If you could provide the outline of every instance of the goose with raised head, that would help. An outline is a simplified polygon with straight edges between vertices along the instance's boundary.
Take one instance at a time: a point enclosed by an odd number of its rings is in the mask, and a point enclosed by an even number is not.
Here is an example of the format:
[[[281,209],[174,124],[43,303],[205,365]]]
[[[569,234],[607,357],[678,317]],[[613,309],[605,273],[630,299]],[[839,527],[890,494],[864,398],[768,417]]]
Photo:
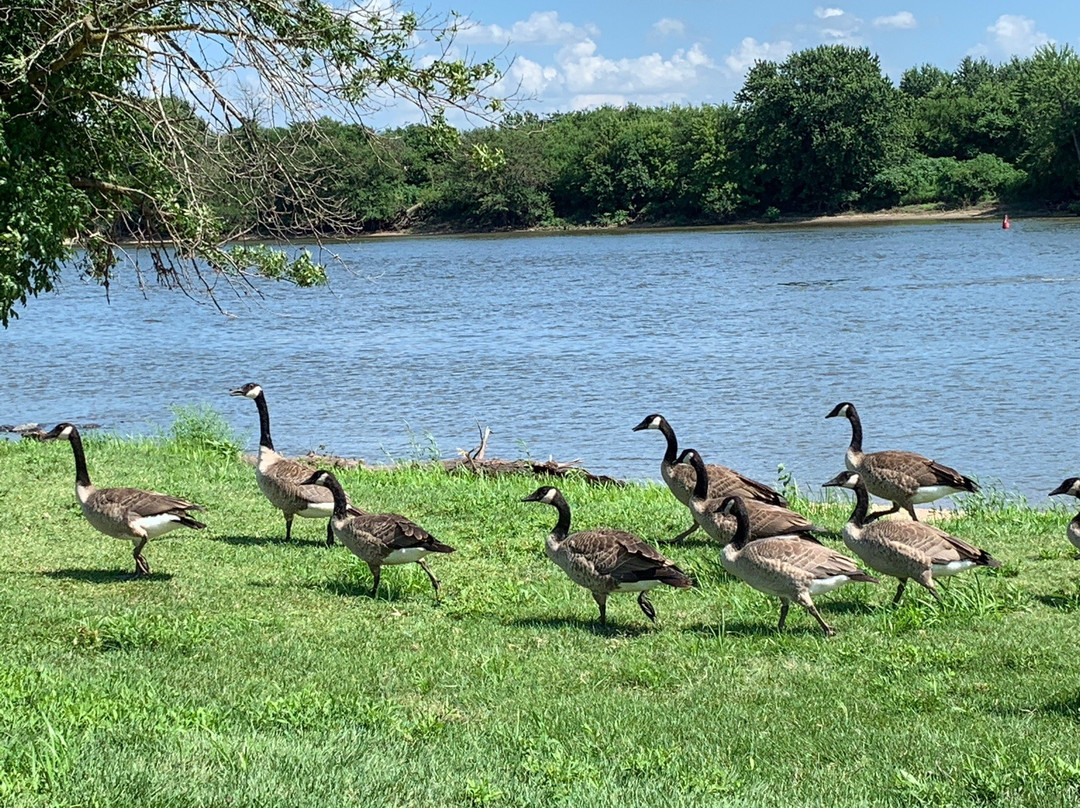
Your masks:
[[[689,465],[694,469],[695,481],[688,504],[695,520],[709,536],[724,545],[732,540],[737,530],[737,524],[734,515],[720,511],[720,506],[727,497],[713,498],[709,496],[711,473],[698,452],[693,449],[685,449],[678,462]],[[748,514],[751,539],[795,535],[812,542],[818,542],[812,534],[828,532],[814,524],[801,514],[789,508],[740,497]]]
[[[739,497],[728,497],[721,504],[719,510],[735,519],[737,526],[735,535],[722,551],[722,566],[731,574],[759,591],[779,598],[781,602],[778,630],[783,630],[791,601],[796,602],[813,616],[828,637],[834,635],[836,631],[823,620],[811,597],[827,592],[851,582],[878,583],[877,579],[861,570],[852,559],[823,545],[794,536],[751,540],[749,519],[744,500]]]
[[[694,582],[674,563],[634,534],[605,527],[570,533],[571,515],[569,506],[559,489],[549,486],[542,486],[522,502],[538,502],[550,505],[558,511],[558,520],[547,539],[545,548],[547,556],[575,583],[589,590],[598,606],[601,624],[606,624],[606,600],[612,592],[638,592],[637,601],[644,614],[652,621],[656,621],[656,611],[648,597],[648,591],[662,584],[678,588],[690,588]]]
[[[862,477],[868,492],[893,503],[891,510],[870,514],[868,521],[906,509],[912,520],[918,521],[913,505],[930,502],[945,496],[967,492],[974,493],[980,489],[976,482],[951,468],[913,452],[892,450],[864,453],[862,447],[863,435],[861,421],[854,405],[849,402],[840,402],[825,418],[844,417],[849,420],[852,431],[851,442],[845,456],[845,465],[848,471],[857,473]]]
[[[273,506],[283,512],[286,526],[286,540],[291,540],[292,523],[295,516],[318,519],[331,519],[334,507],[333,497],[325,487],[304,483],[312,475],[312,469],[275,451],[270,429],[270,420],[264,392],[259,384],[250,383],[230,392],[230,396],[242,396],[254,400],[258,411],[260,423],[259,451],[256,466],[256,479],[258,487]],[[332,526],[328,520],[326,532],[326,545],[333,546],[334,534]]]
[[[632,431],[658,430],[666,439],[666,448],[660,467],[661,477],[677,500],[687,506],[696,481],[693,467],[682,462],[678,455],[678,442],[674,431],[669,422],[662,415],[655,413],[644,418]],[[729,468],[711,463],[707,467],[709,474],[708,498],[720,501],[723,497],[738,495],[746,499],[785,507],[789,504],[783,496],[767,485],[745,476]],[[672,541],[680,542],[699,528],[696,519],[687,530],[675,537]]]
[[[439,541],[423,528],[401,515],[390,513],[366,513],[349,505],[345,492],[337,478],[330,471],[318,470],[302,483],[326,489],[332,495],[333,511],[330,523],[337,539],[359,558],[367,564],[373,576],[372,599],[376,598],[380,581],[381,567],[413,563],[418,564],[428,576],[438,599],[441,584],[423,559],[430,554],[447,554],[455,552],[454,548]]]
[[[150,574],[150,566],[141,553],[147,542],[178,528],[204,529],[206,525],[191,517],[189,511],[204,511],[204,507],[186,500],[146,490],[130,488],[96,488],[90,480],[80,433],[74,425],[65,422],[57,425],[49,432],[41,436],[43,441],[68,440],[74,453],[76,475],[75,492],[83,514],[92,527],[109,536],[132,542],[136,577]]]
[[[1065,479],[1054,491],[1050,492],[1049,496],[1060,495],[1069,495],[1080,498],[1080,478],[1074,477]],[[1080,551],[1080,513],[1078,513],[1070,522],[1067,527],[1066,532],[1068,539],[1077,550]],[[1076,558],[1080,559],[1080,553],[1079,551]]]
[[[976,566],[1000,567],[1001,563],[982,550],[931,525],[915,521],[868,520],[869,502],[868,490],[860,474],[846,471],[825,483],[823,487],[841,487],[854,491],[856,499],[855,508],[843,531],[843,543],[876,572],[896,578],[900,581],[892,603],[898,603],[910,578],[925,587],[939,603],[941,599],[934,582],[935,578],[950,576]]]

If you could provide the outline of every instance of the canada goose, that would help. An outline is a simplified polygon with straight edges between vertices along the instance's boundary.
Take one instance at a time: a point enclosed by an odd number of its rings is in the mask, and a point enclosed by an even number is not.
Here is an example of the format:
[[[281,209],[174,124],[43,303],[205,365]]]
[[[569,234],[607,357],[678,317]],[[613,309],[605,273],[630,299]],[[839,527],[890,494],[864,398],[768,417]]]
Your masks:
[[[373,577],[372,598],[377,598],[381,567],[415,562],[424,570],[431,582],[438,600],[440,584],[425,562],[423,557],[432,553],[446,554],[456,552],[454,548],[439,541],[421,527],[403,516],[391,513],[365,513],[349,506],[344,490],[335,476],[330,471],[318,470],[303,481],[301,485],[314,485],[327,489],[332,496],[333,511],[330,523],[335,535],[347,548],[368,565]]]
[[[846,469],[861,475],[869,492],[893,503],[893,509],[872,514],[867,521],[872,521],[905,508],[913,521],[918,521],[913,505],[929,502],[948,495],[964,492],[977,492],[980,488],[973,480],[948,467],[915,453],[903,451],[881,451],[867,454],[862,451],[862,425],[854,405],[848,402],[841,402],[825,418],[844,416],[849,420],[852,430],[852,439],[845,456]]]
[[[940,602],[941,598],[934,584],[934,578],[953,575],[974,566],[1000,567],[1001,563],[987,553],[933,526],[921,522],[880,520],[868,522],[869,498],[866,486],[860,474],[844,471],[825,483],[824,487],[843,487],[854,491],[856,496],[855,508],[843,531],[843,542],[870,567],[880,573],[898,578],[899,584],[892,603],[898,603],[909,579],[913,579],[923,586]]]
[[[539,502],[551,505],[558,511],[558,519],[546,542],[546,554],[575,583],[590,590],[599,608],[601,625],[606,624],[606,599],[611,592],[639,592],[638,603],[644,614],[652,621],[656,621],[656,612],[647,595],[647,591],[663,583],[679,589],[693,586],[692,580],[670,560],[633,534],[608,528],[570,533],[571,514],[569,506],[559,489],[549,486],[542,486],[522,502]]]
[[[330,519],[334,507],[333,496],[325,487],[305,484],[304,480],[311,476],[312,469],[275,452],[271,436],[269,415],[264,393],[260,385],[249,383],[236,390],[230,392],[230,396],[242,396],[254,400],[258,410],[260,422],[259,452],[256,467],[256,480],[259,488],[272,505],[283,512],[286,525],[286,540],[291,540],[291,530],[294,516]],[[328,520],[326,534],[326,545],[333,546],[334,534],[332,526]]]
[[[678,501],[685,505],[689,505],[690,496],[695,484],[695,474],[691,466],[681,463],[677,457],[678,445],[675,433],[667,420],[660,414],[652,414],[643,419],[632,431],[658,430],[666,438],[666,448],[660,469],[662,478]],[[774,505],[787,506],[788,502],[783,496],[768,486],[721,465],[711,464],[707,466],[709,479],[708,498],[720,501],[725,496],[739,495],[745,499],[758,501]],[[680,542],[699,528],[696,519],[687,530],[675,537],[672,541]]]
[[[810,596],[824,593],[853,581],[877,583],[877,579],[860,570],[852,559],[825,546],[796,537],[779,537],[751,540],[749,518],[744,501],[739,497],[729,497],[720,505],[720,511],[735,518],[738,526],[734,537],[722,550],[722,564],[727,571],[759,591],[780,598],[781,606],[778,630],[783,630],[791,600],[803,606],[817,621],[827,636],[835,635],[835,630],[824,621]]]
[[[1065,494],[1080,498],[1080,478],[1072,477],[1063,481],[1054,491],[1050,492],[1049,496]],[[1080,512],[1070,522],[1067,528],[1067,537],[1074,547],[1080,550]],[[1080,560],[1080,552],[1076,557]]]
[[[146,543],[180,527],[203,529],[206,525],[192,518],[187,511],[204,511],[204,507],[185,500],[154,492],[131,488],[116,488],[98,489],[90,481],[80,434],[75,426],[67,422],[59,424],[40,438],[45,441],[66,440],[70,442],[74,454],[76,474],[76,495],[85,518],[97,530],[109,536],[132,541],[136,577],[150,574],[150,567],[141,553]]]
[[[710,487],[710,473],[697,450],[687,449],[680,455],[679,463],[690,465],[694,470],[696,481],[690,497],[689,506],[694,518],[710,537],[723,544],[730,542],[736,533],[737,525],[735,516],[720,511],[719,507],[726,497],[716,498],[707,497]],[[751,539],[756,539],[784,535],[795,535],[812,542],[818,542],[811,534],[826,531],[812,523],[801,514],[786,507],[741,498],[748,513]]]

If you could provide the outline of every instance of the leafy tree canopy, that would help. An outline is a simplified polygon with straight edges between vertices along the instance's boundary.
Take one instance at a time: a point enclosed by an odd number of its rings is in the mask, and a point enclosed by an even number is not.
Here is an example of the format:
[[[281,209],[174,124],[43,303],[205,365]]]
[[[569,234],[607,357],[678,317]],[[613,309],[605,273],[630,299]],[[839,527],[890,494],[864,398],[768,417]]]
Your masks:
[[[311,169],[312,144],[303,138],[326,130],[303,123],[324,116],[361,123],[363,115],[403,99],[421,108],[442,134],[452,133],[442,117],[448,107],[494,113],[499,105],[485,96],[498,74],[493,62],[475,63],[450,56],[456,18],[431,19],[383,2],[343,9],[328,0],[24,0],[0,9],[0,320],[5,326],[28,297],[53,288],[62,264],[79,253],[86,273],[107,285],[123,240],[145,242],[152,272],[160,283],[214,294],[220,281],[239,292],[255,274],[285,279],[304,286],[324,282],[324,271],[305,254],[287,259],[273,250],[226,247],[256,220],[263,236],[302,224],[314,234],[331,230],[342,213],[340,200],[323,193],[335,180]],[[222,219],[222,198],[249,215]],[[418,52],[419,43],[438,49],[435,54]]]

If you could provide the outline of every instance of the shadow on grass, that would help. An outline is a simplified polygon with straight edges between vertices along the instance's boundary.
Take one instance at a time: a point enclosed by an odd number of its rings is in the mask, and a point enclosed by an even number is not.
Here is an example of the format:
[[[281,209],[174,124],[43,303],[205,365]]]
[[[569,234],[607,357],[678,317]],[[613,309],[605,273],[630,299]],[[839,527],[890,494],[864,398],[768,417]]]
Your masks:
[[[709,638],[728,635],[752,637],[767,637],[776,638],[788,636],[806,636],[815,635],[824,637],[824,633],[816,623],[808,624],[792,624],[790,615],[789,621],[783,630],[777,630],[776,621],[750,623],[741,621],[734,621],[701,623],[684,626],[681,630]]]
[[[326,548],[325,539],[319,540],[287,539],[283,536],[240,536],[231,535],[215,537],[215,540],[235,546],[258,546],[277,545],[317,547]]]
[[[1039,712],[1066,718],[1076,722],[1080,722],[1080,691],[1048,702],[1042,705],[1038,708]]]
[[[1046,606],[1066,612],[1071,612],[1080,611],[1080,593],[1073,593],[1071,594],[1043,594],[1034,596],[1034,599]]]
[[[825,613],[869,615],[891,607],[891,604],[875,604],[860,600],[843,600],[823,601],[816,604],[820,611]]]
[[[359,579],[353,580],[344,579],[300,582],[249,581],[248,585],[256,588],[273,589],[288,588],[303,589],[324,592],[341,597],[364,598],[381,602],[397,602],[409,600],[415,597],[424,597],[411,588],[404,588],[392,583],[388,583],[385,574],[380,584],[377,598],[372,598],[372,583],[370,579],[366,580]],[[426,595],[432,603],[437,603],[429,586]]]
[[[98,584],[144,581],[159,582],[171,580],[174,576],[168,573],[154,572],[149,575],[136,578],[133,571],[128,571],[89,569],[62,569],[43,573],[44,576],[55,580],[74,580]]]
[[[504,625],[520,628],[539,629],[560,629],[569,628],[588,632],[600,636],[612,637],[619,636],[639,636],[659,630],[659,626],[649,626],[637,624],[624,624],[609,620],[606,626],[599,623],[599,619],[592,620],[570,617],[530,617],[528,618],[518,618],[506,621],[499,621]]]

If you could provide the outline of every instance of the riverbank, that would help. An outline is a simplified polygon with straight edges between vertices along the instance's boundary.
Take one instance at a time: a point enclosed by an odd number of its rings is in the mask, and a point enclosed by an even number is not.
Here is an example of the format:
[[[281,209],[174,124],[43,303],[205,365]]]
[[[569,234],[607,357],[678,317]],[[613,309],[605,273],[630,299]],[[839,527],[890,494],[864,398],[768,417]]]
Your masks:
[[[775,219],[749,218],[717,224],[674,224],[670,222],[636,222],[607,225],[563,225],[531,228],[523,230],[459,230],[443,228],[412,228],[357,234],[358,239],[429,236],[476,236],[500,234],[541,234],[615,232],[746,229],[783,227],[787,226],[814,227],[865,225],[912,224],[931,222],[970,221],[986,220],[999,222],[1007,212],[1014,221],[1029,218],[1076,218],[1068,214],[1037,207],[999,204],[947,209],[931,205],[918,205],[871,212],[851,211],[831,214],[809,215],[782,215]]]
[[[405,513],[458,551],[430,561],[444,588],[438,604],[422,571],[404,566],[384,569],[380,599],[371,600],[369,572],[346,549],[322,547],[323,522],[298,519],[289,543],[281,516],[260,496],[250,466],[204,434],[176,432],[164,441],[87,440],[89,472],[98,485],[140,485],[191,498],[206,506],[206,531],[173,533],[144,552],[155,574],[130,581],[131,547],[93,531],[74,504],[72,453],[67,445],[0,441],[0,602],[5,603],[0,632],[0,795],[12,806],[201,804],[319,806],[338,804],[521,806],[731,803],[765,805],[1072,805],[1080,794],[1080,760],[1074,744],[1080,664],[1069,641],[1080,606],[1071,547],[1063,537],[1068,514],[969,500],[964,515],[941,526],[991,551],[1005,566],[945,580],[943,607],[912,585],[899,608],[890,605],[893,585],[851,585],[817,600],[839,635],[826,640],[808,615],[793,608],[787,632],[776,633],[777,604],[722,573],[717,548],[700,538],[662,549],[698,580],[695,590],[655,592],[659,623],[653,627],[628,595],[611,597],[607,630],[596,626],[596,605],[542,555],[543,542],[556,517],[549,507],[519,501],[538,485],[532,477],[483,478],[410,467],[389,471],[340,470],[344,486],[364,508]],[[656,542],[684,528],[688,515],[661,486],[592,486],[559,481],[573,509],[573,527],[618,526]],[[843,525],[851,504],[795,503],[833,531]]]

